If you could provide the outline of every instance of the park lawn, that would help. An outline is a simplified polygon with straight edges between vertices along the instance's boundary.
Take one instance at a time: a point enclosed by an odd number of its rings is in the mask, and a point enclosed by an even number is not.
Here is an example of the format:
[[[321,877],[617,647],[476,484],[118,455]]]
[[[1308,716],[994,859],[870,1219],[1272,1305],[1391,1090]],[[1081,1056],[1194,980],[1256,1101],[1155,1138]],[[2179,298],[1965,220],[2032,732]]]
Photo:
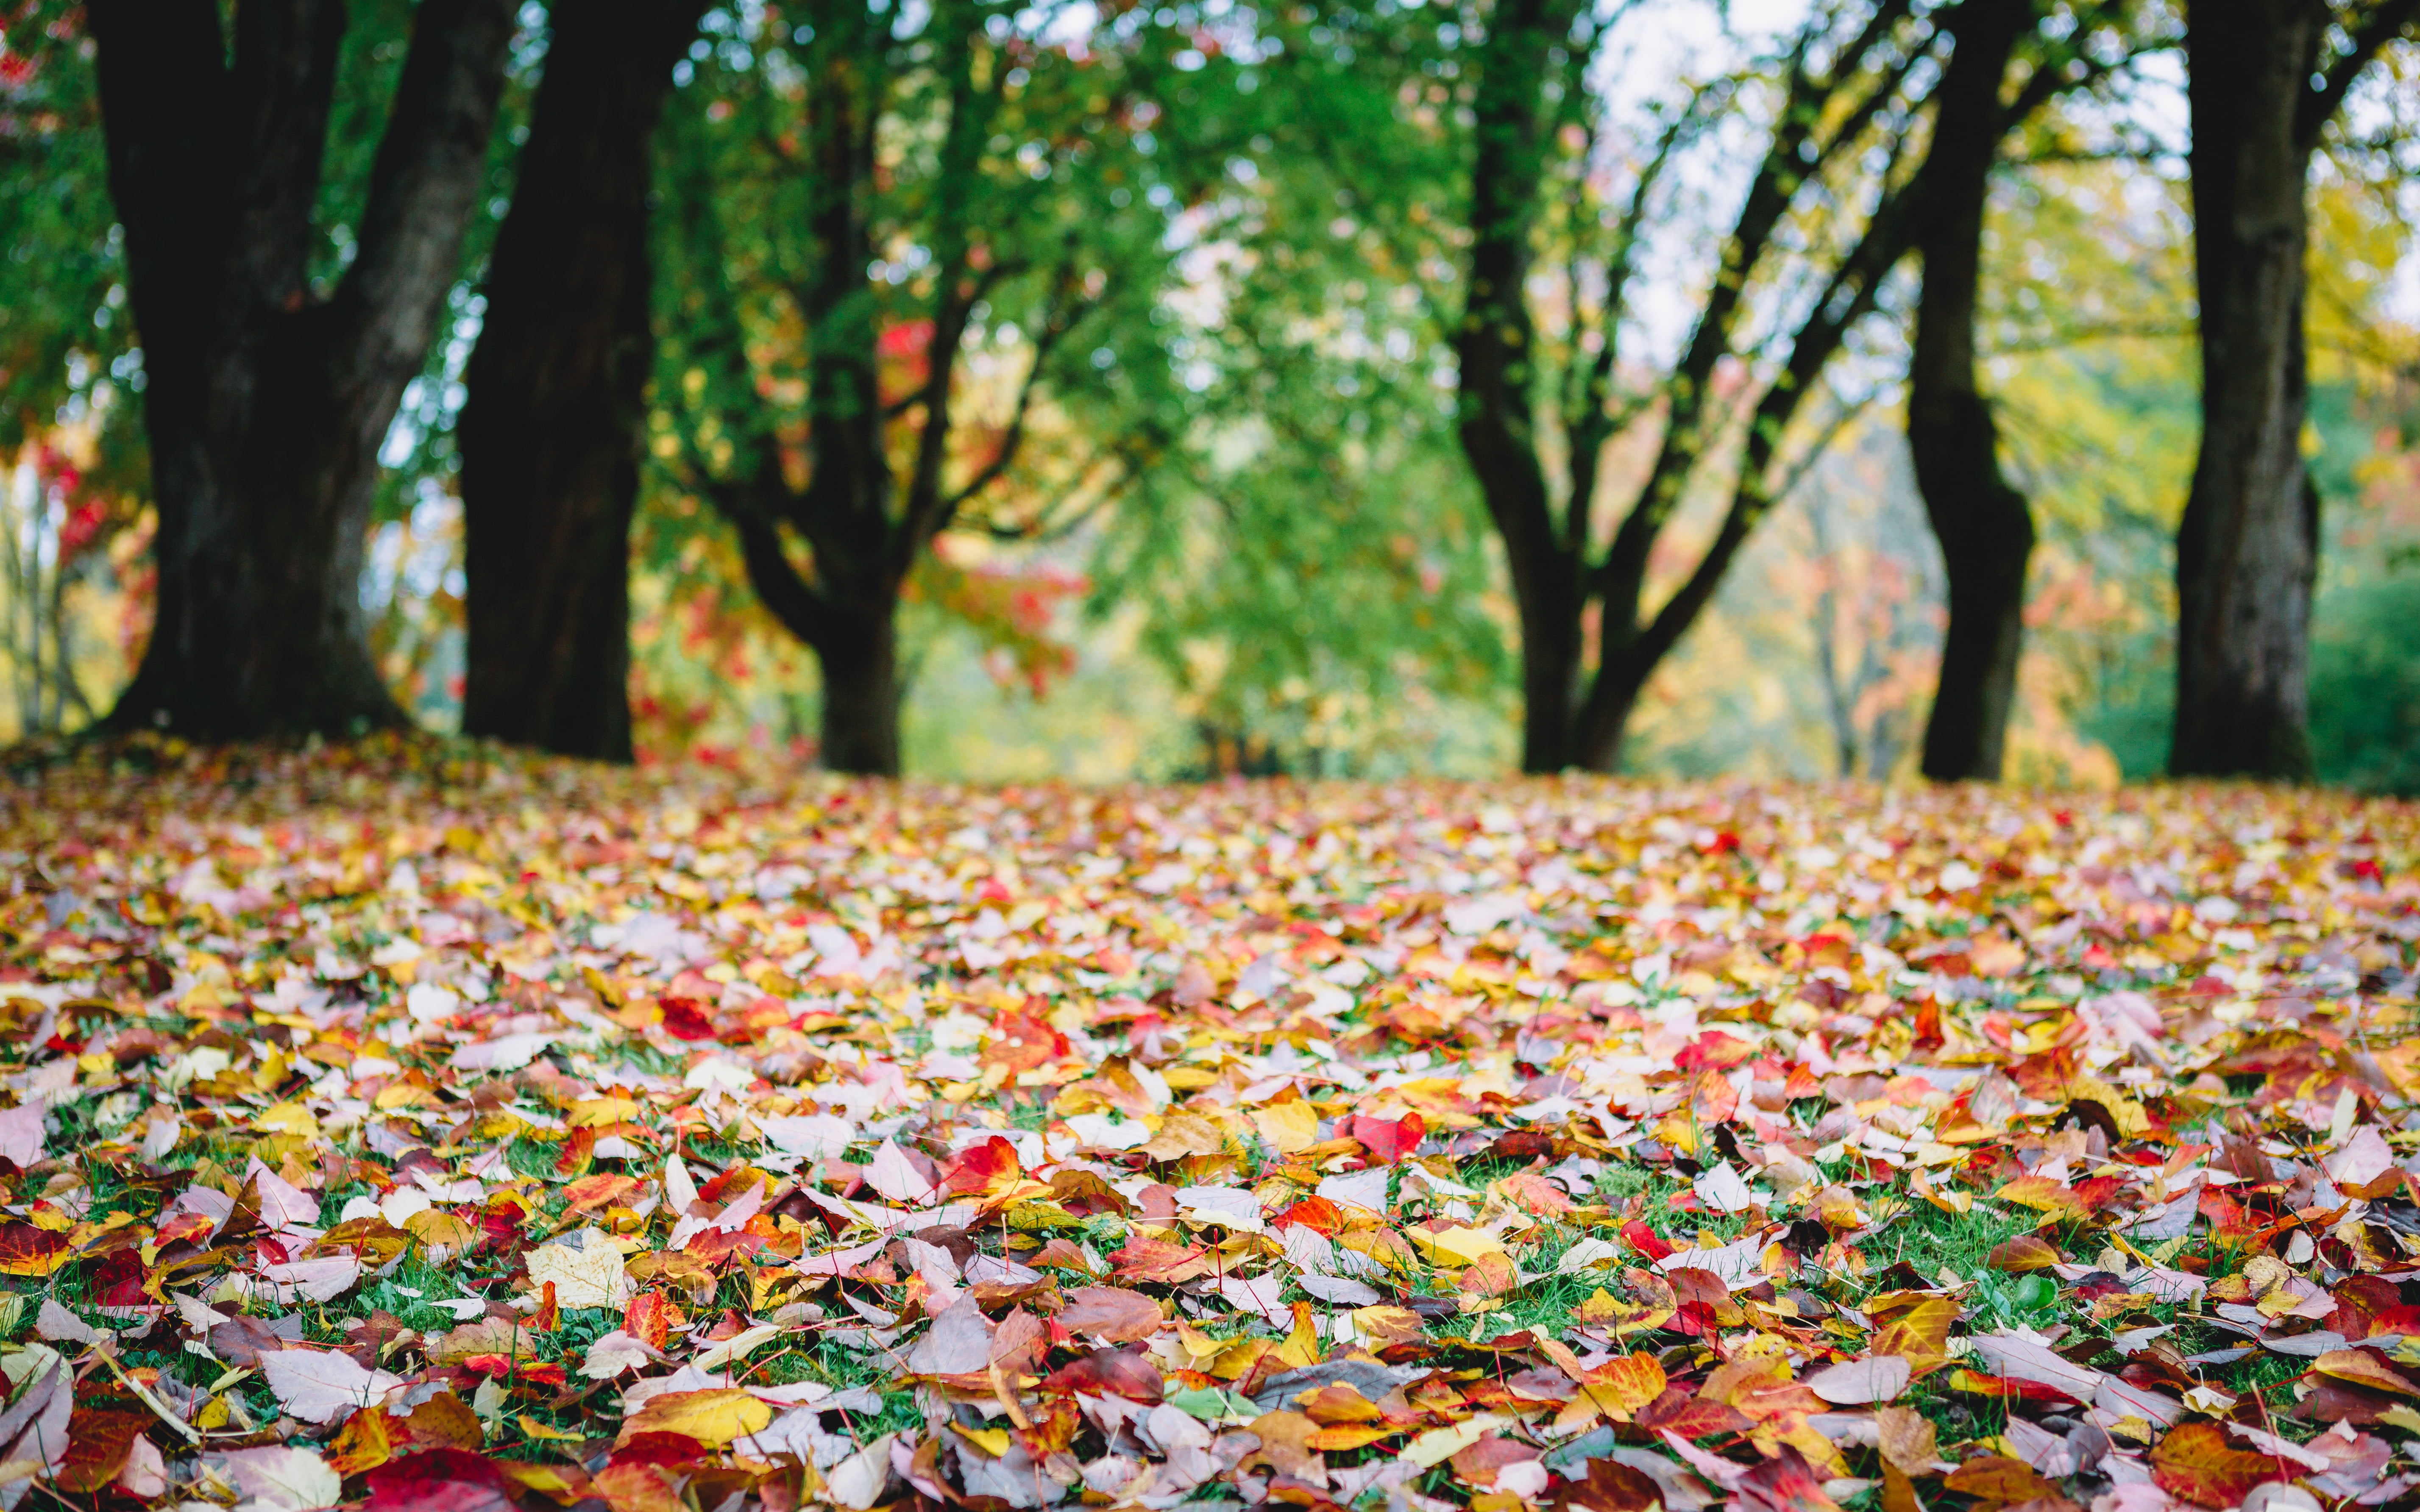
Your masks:
[[[22,756],[0,789],[6,1099],[0,1113],[0,1502],[399,1508],[1174,1505],[1183,1502],[1484,1508],[2095,1506],[2099,1512],[2412,1502],[2420,1388],[2413,946],[2420,933],[2420,810],[2342,795],[2206,787],[2056,794],[1570,780],[983,789],[591,767],[419,740],[299,751],[211,751],[145,742]]]

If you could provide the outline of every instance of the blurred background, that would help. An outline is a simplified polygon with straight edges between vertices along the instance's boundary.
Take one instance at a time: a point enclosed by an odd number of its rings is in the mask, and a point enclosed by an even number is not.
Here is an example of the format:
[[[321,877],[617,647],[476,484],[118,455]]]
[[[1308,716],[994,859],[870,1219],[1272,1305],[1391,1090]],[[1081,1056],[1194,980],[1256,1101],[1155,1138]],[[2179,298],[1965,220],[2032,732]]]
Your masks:
[[[1487,104],[1480,80],[1501,5],[815,5],[706,7],[682,39],[654,137],[646,229],[653,323],[628,564],[630,741],[638,760],[784,768],[815,763],[823,738],[821,659],[766,603],[737,526],[754,497],[809,497],[842,425],[854,423],[908,492],[926,468],[951,501],[898,588],[899,763],[911,776],[987,780],[1501,774],[1523,758],[1522,617],[1511,562],[1461,428]],[[1747,453],[1758,407],[1928,135],[1942,8],[1898,7],[1898,54],[1845,55],[1884,8],[1641,0],[1562,17],[1537,127],[1523,280],[1540,390],[1598,385],[1580,402],[1516,404],[1547,474],[1567,471],[1590,417],[1594,500],[1578,533],[1606,544],[1660,469],[1680,375],[1801,74],[1831,69],[1818,126],[1845,135],[1770,228],[1701,393],[1703,440],[1645,557],[1644,605],[1668,601],[1717,541],[1754,467],[1772,493],[1703,609],[1645,675],[1618,763],[1639,775],[1894,779],[1916,773],[1946,627],[1947,581],[1909,454],[1907,371],[1923,266],[1906,257],[1873,277],[1765,459]],[[2147,6],[2032,8],[2007,91],[2057,74],[1999,147],[1988,192],[1973,340],[2006,473],[2036,524],[2005,772],[2023,781],[2108,785],[2166,767],[2176,684],[2176,541],[2202,429],[2183,19]],[[106,715],[142,659],[158,591],[144,373],[88,19],[80,6],[6,0],[0,24],[0,739],[80,729]],[[2420,789],[2420,183],[2410,56],[2396,42],[2350,85],[2311,165],[2306,463],[2321,504],[2309,661],[2311,758],[2320,779],[2383,791]],[[358,593],[378,672],[414,721],[441,733],[463,724],[468,579],[459,421],[552,39],[544,7],[518,13],[484,179],[426,357],[385,430]],[[314,289],[343,280],[418,8],[408,0],[358,0],[342,33],[308,254]],[[844,327],[866,333],[873,418],[827,404]],[[800,579],[820,570],[800,513],[785,540]],[[855,243],[824,228],[843,172]],[[1888,96],[1853,124],[1853,76]]]

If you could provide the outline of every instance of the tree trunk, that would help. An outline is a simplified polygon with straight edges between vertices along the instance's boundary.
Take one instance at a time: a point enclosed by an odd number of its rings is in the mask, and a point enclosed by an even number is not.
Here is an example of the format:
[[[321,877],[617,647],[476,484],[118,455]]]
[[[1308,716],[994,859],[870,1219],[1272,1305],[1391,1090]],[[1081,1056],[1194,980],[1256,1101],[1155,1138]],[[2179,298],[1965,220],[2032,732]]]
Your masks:
[[[901,772],[899,684],[894,605],[854,615],[831,626],[814,643],[822,677],[821,764],[830,771],[893,778]]]
[[[2177,701],[2170,767],[2174,775],[2227,775],[2299,779],[2310,775],[2306,679],[2309,620],[2318,550],[2316,498],[2301,453],[2306,396],[2304,312],[2307,231],[2304,181],[2317,127],[2310,117],[2311,79],[2329,16],[2309,0],[2200,0],[2187,7],[2192,185],[2203,362],[2203,436],[2178,544],[2179,627]]]
[[[1919,247],[1925,266],[1911,363],[1908,437],[1919,487],[1944,558],[1948,583],[1949,621],[1923,748],[1922,771],[1934,780],[1999,779],[2022,645],[2026,570],[2036,533],[2026,499],[2000,472],[1994,416],[1978,383],[1975,335],[1981,247],[1990,176],[2006,127],[2000,91],[2016,41],[2032,21],[2032,0],[1967,0],[1954,19],[1955,48],[1939,90],[1940,109],[1926,163]]]
[[[1528,273],[1533,260],[1530,241],[1546,159],[1544,89],[1554,45],[1568,39],[1577,8],[1572,0],[1510,0],[1494,17],[1481,55],[1477,90],[1468,299],[1455,340],[1459,390],[1458,435],[1503,543],[1520,618],[1524,702],[1522,769],[1532,774],[1557,773],[1572,764],[1581,652],[1580,563],[1556,527],[1533,433],[1534,324],[1527,304]],[[1567,506],[1585,515],[1584,496]]]
[[[234,10],[231,49],[212,0],[95,0],[87,12],[96,42],[112,191],[125,234],[129,284],[146,361],[145,419],[158,516],[156,623],[138,671],[110,718],[116,728],[159,727],[210,739],[360,731],[407,722],[371,661],[358,584],[381,444],[408,382],[420,372],[482,181],[515,11],[512,0],[423,0],[372,177],[352,265],[323,299],[307,279],[319,175],[345,11],[338,0],[247,0]]]
[[[553,30],[512,207],[490,259],[484,326],[467,374],[469,397],[459,421],[468,588],[464,731],[564,754],[628,762],[632,756],[628,698],[628,534],[639,486],[645,387],[654,359],[647,239],[653,136],[674,65],[695,28],[704,0],[584,0],[554,6]]]
[[[1637,672],[1619,663],[1611,669],[1601,668],[1591,685],[1575,736],[1575,764],[1589,771],[1610,774],[1620,770],[1629,723],[1643,687],[1646,672]]]
[[[1572,594],[1541,593],[1535,590],[1520,602],[1521,642],[1520,649],[1524,696],[1522,772],[1533,775],[1549,775],[1565,770],[1582,759],[1575,745],[1575,714],[1581,679],[1581,626]]]

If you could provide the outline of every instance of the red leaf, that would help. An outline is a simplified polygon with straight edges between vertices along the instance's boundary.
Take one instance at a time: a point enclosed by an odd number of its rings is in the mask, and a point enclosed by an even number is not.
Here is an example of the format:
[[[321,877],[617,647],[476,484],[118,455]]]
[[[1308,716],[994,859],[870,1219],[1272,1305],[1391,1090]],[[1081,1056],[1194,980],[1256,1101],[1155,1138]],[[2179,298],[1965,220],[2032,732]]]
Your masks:
[[[502,1476],[484,1455],[450,1448],[436,1448],[396,1458],[367,1473],[368,1496],[363,1512],[513,1512],[513,1504],[504,1492]]]
[[[1661,1261],[1674,1253],[1674,1246],[1660,1237],[1643,1221],[1635,1219],[1621,1224],[1620,1231],[1624,1242],[1639,1254],[1652,1261]]]
[[[1290,1225],[1299,1226],[1325,1235],[1332,1235],[1342,1230],[1343,1219],[1342,1210],[1330,1200],[1313,1196],[1305,1198],[1290,1206],[1271,1220],[1272,1227],[1280,1227]]]
[[[692,998],[667,995],[659,1001],[662,1015],[661,1025],[666,1033],[676,1039],[688,1041],[700,1041],[713,1040],[716,1032],[706,1004]]]
[[[1073,1043],[1042,1016],[1043,1002],[1038,998],[1032,998],[1016,1011],[1002,1015],[994,1025],[977,1057],[982,1064],[1001,1066],[1013,1074],[1038,1068],[1072,1053]]]
[[[1696,1041],[1681,1050],[1674,1061],[1675,1067],[1686,1072],[1726,1069],[1746,1059],[1756,1053],[1756,1046],[1717,1030],[1707,1030]]]
[[[115,1479],[124,1468],[133,1443],[151,1420],[144,1413],[78,1408],[72,1412],[68,1429],[69,1442],[66,1458],[56,1471],[55,1483],[59,1489],[79,1494],[96,1493]]]
[[[649,1347],[659,1350],[664,1348],[672,1327],[681,1320],[680,1311],[662,1290],[651,1290],[634,1298],[628,1304],[622,1326],[624,1331]]]
[[[1209,1273],[1214,1264],[1205,1246],[1186,1246],[1134,1235],[1109,1257],[1119,1278],[1171,1284]]]
[[[27,1222],[0,1223],[0,1274],[25,1276],[46,1276],[56,1271],[69,1256],[69,1241],[65,1234],[40,1228]]]
[[[1394,1165],[1418,1149],[1426,1132],[1425,1121],[1418,1112],[1410,1112],[1398,1121],[1357,1114],[1347,1119],[1344,1133],[1363,1146],[1373,1158],[1382,1164]]]
[[[1750,1469],[1732,1497],[1733,1505],[1743,1512],[1838,1512],[1837,1504],[1823,1489],[1823,1483],[1796,1449],[1784,1445],[1778,1455]]]
[[[946,1194],[956,1196],[982,1194],[1002,1189],[1017,1180],[1023,1172],[1014,1146],[1002,1137],[996,1135],[960,1151],[942,1170],[939,1185]]]
[[[611,1462],[615,1465],[654,1465],[676,1468],[690,1468],[709,1457],[705,1446],[698,1439],[683,1434],[661,1430],[647,1430],[632,1434],[613,1451]]]
[[[1155,1403],[1160,1400],[1165,1387],[1157,1367],[1137,1349],[1099,1350],[1052,1373],[1043,1383],[1044,1392],[1119,1396],[1131,1400]]]

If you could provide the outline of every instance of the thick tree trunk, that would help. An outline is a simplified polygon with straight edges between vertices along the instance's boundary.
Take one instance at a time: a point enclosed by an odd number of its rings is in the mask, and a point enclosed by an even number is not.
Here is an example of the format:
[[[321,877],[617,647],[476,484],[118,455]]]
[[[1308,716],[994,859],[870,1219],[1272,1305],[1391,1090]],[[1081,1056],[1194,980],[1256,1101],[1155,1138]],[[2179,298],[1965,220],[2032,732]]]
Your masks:
[[[469,397],[459,422],[469,588],[463,730],[567,755],[628,762],[632,755],[628,685],[628,533],[639,487],[644,393],[653,360],[647,235],[654,131],[677,57],[695,29],[704,0],[586,0],[558,5],[530,136],[523,147],[514,202],[489,263],[484,327],[467,374]]]
[[[827,769],[858,775],[898,776],[901,770],[899,728],[901,694],[896,635],[899,579],[859,558],[841,593],[823,576],[812,582],[788,560],[770,506],[788,496],[777,471],[768,470],[747,503],[725,501],[722,507],[737,532],[750,581],[764,608],[816,656],[822,679],[821,763]],[[851,563],[852,556],[828,540],[819,562]]]
[[[1520,600],[1521,662],[1524,699],[1521,769],[1530,775],[1549,775],[1565,770],[1582,759],[1575,744],[1575,716],[1581,682],[1581,625],[1573,594],[1546,592],[1535,588]]]
[[[125,232],[131,292],[146,356],[145,417],[159,519],[157,615],[143,662],[110,719],[117,728],[159,727],[209,738],[359,731],[406,722],[379,676],[368,651],[358,584],[381,444],[406,385],[420,370],[482,181],[515,9],[511,0],[422,0],[348,271],[324,300],[307,281],[319,171],[345,9],[336,0],[247,0],[235,9],[231,67],[214,0],[94,0],[88,13],[96,42],[113,193]]]
[[[2309,119],[2312,74],[2328,20],[2324,8],[2305,0],[2200,0],[2189,6],[2186,48],[2190,71],[2191,169],[2203,363],[2203,436],[2178,545],[2179,640],[2172,774],[2305,779],[2310,773],[2306,679],[2310,610],[2318,551],[2316,501],[2301,451],[2306,397],[2304,311],[2307,238],[2305,178],[2317,125]]]
[[[1613,773],[1620,769],[1629,719],[1633,715],[1644,685],[1645,672],[1630,675],[1619,665],[1610,671],[1601,668],[1590,688],[1576,737],[1575,764],[1591,772]]]
[[[822,675],[821,762],[827,769],[849,774],[892,777],[900,775],[900,688],[894,605],[846,617],[830,626],[814,645]]]
[[[1978,382],[1975,333],[1988,180],[2006,127],[2000,91],[2016,41],[2032,21],[2033,0],[1968,0],[1956,15],[1954,51],[1939,90],[1940,109],[1925,168],[1919,248],[1925,264],[1911,363],[1908,436],[1919,487],[1943,555],[1948,582],[1949,621],[1923,748],[1922,771],[1934,780],[1999,779],[2021,654],[2026,571],[2036,534],[2026,499],[2000,472],[1994,418]]]

